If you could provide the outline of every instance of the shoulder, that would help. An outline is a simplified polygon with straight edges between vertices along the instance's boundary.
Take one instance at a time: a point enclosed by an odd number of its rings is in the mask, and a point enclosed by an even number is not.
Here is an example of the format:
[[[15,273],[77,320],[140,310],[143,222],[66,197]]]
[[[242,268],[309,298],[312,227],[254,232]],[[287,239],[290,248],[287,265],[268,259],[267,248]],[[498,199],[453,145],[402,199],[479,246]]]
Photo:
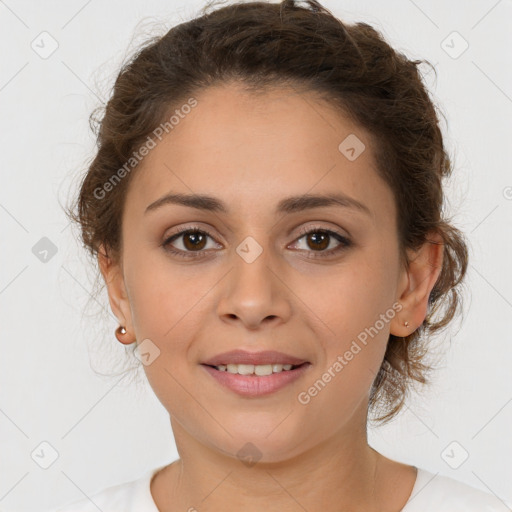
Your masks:
[[[124,512],[159,512],[152,498],[150,490],[150,485],[151,479],[163,466],[151,470],[145,473],[137,479],[124,483],[109,487],[101,491],[91,494],[89,497],[74,501],[55,510],[54,512],[98,512],[99,509],[103,512],[119,512],[120,509]]]
[[[407,503],[401,512],[425,512],[429,511],[444,512],[512,512],[512,505],[496,496],[473,487],[449,477],[430,472],[419,467],[417,479]]]

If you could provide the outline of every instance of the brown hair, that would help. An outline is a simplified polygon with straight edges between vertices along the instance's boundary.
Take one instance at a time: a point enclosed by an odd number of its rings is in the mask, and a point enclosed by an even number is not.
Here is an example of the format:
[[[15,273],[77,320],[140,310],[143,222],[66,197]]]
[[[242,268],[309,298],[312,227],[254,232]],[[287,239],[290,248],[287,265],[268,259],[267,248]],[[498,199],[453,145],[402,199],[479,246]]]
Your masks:
[[[377,409],[383,413],[375,420],[384,424],[399,412],[413,380],[424,384],[430,367],[423,361],[428,349],[425,334],[437,332],[449,323],[461,302],[460,286],[467,269],[468,250],[462,233],[441,216],[444,200],[441,180],[451,174],[452,166],[444,146],[435,106],[421,78],[418,67],[424,60],[411,60],[391,47],[379,32],[366,23],[344,24],[316,1],[310,0],[302,7],[293,0],[283,0],[279,5],[262,2],[237,3],[209,11],[211,4],[201,10],[201,16],[175,26],[164,35],[147,41],[120,70],[110,98],[99,120],[94,111],[90,119],[97,137],[97,152],[84,177],[76,203],[66,212],[80,227],[83,244],[96,257],[100,243],[104,245],[109,256],[115,260],[121,254],[121,220],[126,191],[133,172],[126,172],[108,191],[108,201],[98,193],[126,163],[152,132],[168,118],[171,111],[196,93],[211,86],[235,81],[252,92],[264,91],[269,87],[290,85],[313,91],[367,130],[372,135],[372,146],[380,174],[393,191],[397,207],[397,222],[402,263],[407,266],[406,249],[418,249],[426,240],[431,229],[441,235],[444,245],[443,268],[429,298],[429,309],[422,326],[405,338],[390,335],[384,360],[371,388],[369,410]]]

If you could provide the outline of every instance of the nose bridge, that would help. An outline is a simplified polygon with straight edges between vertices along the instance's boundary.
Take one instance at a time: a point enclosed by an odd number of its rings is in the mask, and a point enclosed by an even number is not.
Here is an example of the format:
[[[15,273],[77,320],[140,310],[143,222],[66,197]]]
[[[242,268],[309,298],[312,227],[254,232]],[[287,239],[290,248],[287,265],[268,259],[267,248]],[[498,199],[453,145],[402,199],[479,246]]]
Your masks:
[[[276,261],[273,257],[266,236],[259,236],[261,243],[253,236],[247,236],[238,245],[232,255],[233,270],[229,273],[228,284],[219,303],[219,316],[226,318],[232,318],[236,317],[248,326],[256,326],[265,319],[279,317],[283,319],[289,315],[289,305],[275,267]]]
[[[247,304],[257,301],[261,302],[270,300],[272,295],[273,281],[275,277],[274,273],[270,270],[272,257],[270,253],[269,244],[259,236],[260,242],[258,242],[254,236],[247,236],[236,248],[233,258],[234,269],[232,277],[233,285],[232,292],[237,293],[240,300],[244,300]]]

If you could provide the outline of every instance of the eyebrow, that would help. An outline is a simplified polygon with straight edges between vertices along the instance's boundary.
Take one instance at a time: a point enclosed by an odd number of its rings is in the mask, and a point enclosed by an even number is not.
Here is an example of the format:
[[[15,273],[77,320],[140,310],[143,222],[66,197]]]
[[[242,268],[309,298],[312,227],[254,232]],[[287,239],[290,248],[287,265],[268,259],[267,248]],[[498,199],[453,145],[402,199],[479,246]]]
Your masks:
[[[307,194],[289,197],[279,201],[275,212],[289,214],[303,211],[304,210],[322,207],[336,206],[347,208],[351,208],[371,216],[373,215],[367,206],[353,198],[341,193],[326,194],[318,195]],[[200,194],[175,194],[171,193],[163,196],[152,203],[145,209],[145,214],[155,210],[165,205],[174,204],[211,212],[229,214],[229,210],[224,202],[214,197]]]

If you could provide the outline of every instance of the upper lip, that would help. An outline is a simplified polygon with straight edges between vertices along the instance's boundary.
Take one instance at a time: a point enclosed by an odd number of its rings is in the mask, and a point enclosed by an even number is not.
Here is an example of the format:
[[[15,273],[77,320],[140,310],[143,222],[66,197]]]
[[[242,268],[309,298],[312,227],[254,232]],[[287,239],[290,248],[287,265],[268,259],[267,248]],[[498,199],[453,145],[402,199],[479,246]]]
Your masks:
[[[251,364],[255,365],[278,364],[286,364],[299,365],[308,362],[304,359],[299,358],[277,351],[270,351],[250,352],[242,350],[233,350],[219,354],[203,362],[202,364],[213,366],[232,364]]]

